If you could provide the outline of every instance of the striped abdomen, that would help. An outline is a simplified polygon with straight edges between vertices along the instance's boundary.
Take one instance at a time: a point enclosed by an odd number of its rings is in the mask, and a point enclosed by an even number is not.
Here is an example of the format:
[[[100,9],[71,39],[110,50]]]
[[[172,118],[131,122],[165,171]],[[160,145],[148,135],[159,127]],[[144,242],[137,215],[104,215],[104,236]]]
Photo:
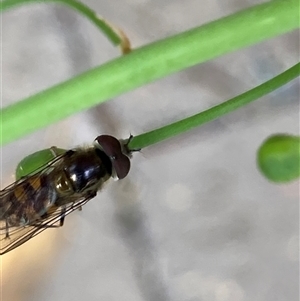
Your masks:
[[[0,220],[6,220],[7,227],[21,226],[33,224],[37,221],[41,219],[44,214],[55,204],[58,196],[56,190],[51,181],[51,173],[49,174],[40,174],[34,175],[17,184],[13,189],[6,191],[1,191],[0,200]]]

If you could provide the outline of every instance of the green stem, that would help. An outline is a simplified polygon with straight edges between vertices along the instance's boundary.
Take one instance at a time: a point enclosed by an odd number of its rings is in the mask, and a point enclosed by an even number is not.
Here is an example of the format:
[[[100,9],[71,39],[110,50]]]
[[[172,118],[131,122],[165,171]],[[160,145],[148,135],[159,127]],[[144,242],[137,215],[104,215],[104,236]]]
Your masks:
[[[299,63],[277,76],[266,82],[246,92],[223,103],[207,110],[187,118],[152,131],[133,137],[128,145],[128,149],[134,150],[143,148],[188,131],[196,127],[211,121],[219,117],[229,113],[249,103],[254,101],[280,87],[294,79],[300,75],[300,63]]]
[[[80,75],[74,78],[5,108],[1,112],[1,141],[2,145],[40,128],[46,126],[72,114],[88,108],[145,84],[199,63],[212,59],[221,55],[259,42],[264,40],[290,31],[299,27],[299,0],[292,0],[280,1],[276,0],[256,6],[202,26],[171,37],[145,46],[133,51],[127,55],[114,60]]]
[[[119,45],[121,41],[120,37],[113,30],[109,25],[107,25],[105,21],[99,17],[97,15],[94,11],[87,6],[80,2],[75,0],[3,0],[0,4],[0,12],[8,10],[13,8],[19,6],[29,3],[47,3],[56,2],[70,7],[77,11],[86,17],[99,28],[114,45]]]

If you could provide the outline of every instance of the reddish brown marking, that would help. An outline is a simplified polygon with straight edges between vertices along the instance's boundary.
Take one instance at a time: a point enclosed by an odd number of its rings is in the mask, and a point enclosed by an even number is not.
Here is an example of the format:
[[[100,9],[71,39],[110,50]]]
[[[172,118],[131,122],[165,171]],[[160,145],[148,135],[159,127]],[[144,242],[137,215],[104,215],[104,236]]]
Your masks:
[[[26,197],[23,196],[26,196],[26,193],[23,186],[19,185],[20,186],[15,187],[14,191],[14,195],[15,197],[18,201],[23,203],[26,202]]]
[[[39,176],[34,176],[36,177],[29,178],[27,182],[27,183],[31,185],[35,191],[41,188],[41,180]]]

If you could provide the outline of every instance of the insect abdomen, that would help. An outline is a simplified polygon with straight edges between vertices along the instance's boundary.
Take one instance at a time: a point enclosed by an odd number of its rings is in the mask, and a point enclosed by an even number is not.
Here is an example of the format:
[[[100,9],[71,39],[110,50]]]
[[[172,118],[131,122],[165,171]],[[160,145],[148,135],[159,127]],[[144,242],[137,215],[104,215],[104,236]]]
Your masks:
[[[55,188],[51,185],[51,181],[49,181],[49,175],[46,174],[42,175],[37,175],[26,179],[3,197],[0,201],[0,220],[6,220],[8,227],[30,225],[40,219],[55,202],[58,197]]]

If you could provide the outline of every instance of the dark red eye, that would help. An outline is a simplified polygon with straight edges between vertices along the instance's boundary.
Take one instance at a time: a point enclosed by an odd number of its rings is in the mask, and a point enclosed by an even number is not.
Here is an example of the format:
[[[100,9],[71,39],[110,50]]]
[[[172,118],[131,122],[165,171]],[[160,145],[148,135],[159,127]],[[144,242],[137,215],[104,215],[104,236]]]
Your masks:
[[[102,136],[98,136],[95,140],[100,146],[104,152],[110,159],[112,163],[112,165],[118,179],[123,179],[128,173],[130,169],[130,161],[128,157],[122,152],[122,148],[121,144],[118,139],[112,136],[106,135],[100,135]]]

